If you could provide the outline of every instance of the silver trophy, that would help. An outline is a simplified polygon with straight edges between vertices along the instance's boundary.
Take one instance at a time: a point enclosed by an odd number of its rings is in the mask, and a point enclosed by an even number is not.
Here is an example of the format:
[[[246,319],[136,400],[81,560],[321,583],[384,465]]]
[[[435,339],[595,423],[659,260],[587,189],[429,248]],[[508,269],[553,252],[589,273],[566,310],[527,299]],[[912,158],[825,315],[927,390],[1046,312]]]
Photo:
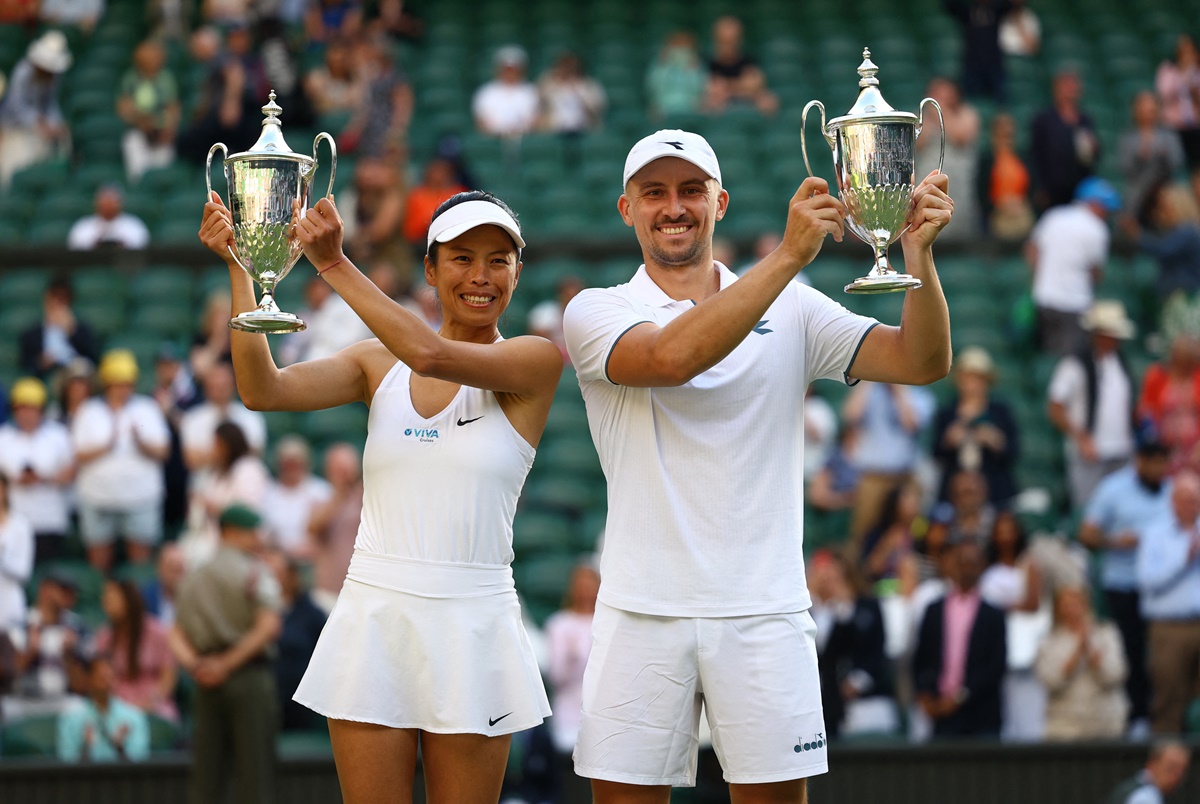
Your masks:
[[[825,108],[819,100],[809,101],[802,113],[801,145],[806,167],[811,177],[813,173],[808,157],[803,127],[810,108],[820,107],[822,131],[832,151],[838,191],[848,211],[847,226],[855,235],[873,248],[876,263],[868,274],[845,286],[845,292],[867,294],[897,291],[922,286],[918,278],[893,270],[887,258],[887,248],[906,231],[914,193],[915,141],[922,130],[924,106],[931,104],[942,120],[940,105],[932,98],[923,99],[919,107],[922,117],[893,109],[879,92],[878,68],[870,59],[870,51],[864,48],[862,64],[858,67],[860,92],[857,101],[847,114],[825,123]],[[945,150],[945,131],[942,125],[938,170],[942,167]]]
[[[330,134],[322,132],[314,139],[312,156],[292,152],[284,141],[278,116],[282,111],[272,90],[263,112],[262,132],[256,143],[247,151],[230,156],[225,143],[216,143],[209,150],[206,166],[206,183],[211,198],[211,166],[214,154],[219,150],[225,154],[223,165],[229,193],[229,206],[233,220],[235,246],[229,251],[241,268],[262,287],[261,301],[257,309],[239,314],[228,323],[231,328],[255,333],[286,333],[304,330],[307,324],[295,315],[280,310],[274,299],[275,288],[302,255],[303,248],[293,229],[297,211],[301,214],[308,208],[309,191],[318,166],[316,152],[320,140],[327,140],[331,151],[331,165],[328,194],[332,195],[337,159],[336,146]]]

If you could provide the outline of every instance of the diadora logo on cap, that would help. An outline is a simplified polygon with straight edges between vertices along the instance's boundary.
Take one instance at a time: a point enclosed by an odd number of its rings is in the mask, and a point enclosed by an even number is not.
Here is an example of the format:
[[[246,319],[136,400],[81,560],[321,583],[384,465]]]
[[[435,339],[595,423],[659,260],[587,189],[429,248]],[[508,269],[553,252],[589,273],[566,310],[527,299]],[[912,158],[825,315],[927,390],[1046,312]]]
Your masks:
[[[417,441],[421,443],[435,443],[439,440],[440,436],[438,429],[434,428],[405,428],[403,435],[404,440],[411,441]]]
[[[676,149],[680,151],[684,150],[683,142],[673,141],[664,141],[660,144],[666,144],[672,146]]]
[[[813,739],[806,741],[802,738],[798,739],[798,743],[794,747],[794,752],[799,753],[820,749],[824,747],[826,743],[822,733],[817,733]]]

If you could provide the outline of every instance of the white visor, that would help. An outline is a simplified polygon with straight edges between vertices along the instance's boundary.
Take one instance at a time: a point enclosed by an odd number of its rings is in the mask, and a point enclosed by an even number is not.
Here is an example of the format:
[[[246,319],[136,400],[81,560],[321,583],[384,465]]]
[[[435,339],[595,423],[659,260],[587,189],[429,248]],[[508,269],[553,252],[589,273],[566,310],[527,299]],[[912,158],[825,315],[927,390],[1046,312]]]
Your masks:
[[[520,227],[512,216],[496,204],[488,201],[474,200],[456,205],[435,218],[430,225],[427,241],[427,249],[434,242],[444,243],[454,239],[472,229],[482,225],[495,225],[506,231],[513,239],[518,248],[524,248],[525,244],[520,232]]]

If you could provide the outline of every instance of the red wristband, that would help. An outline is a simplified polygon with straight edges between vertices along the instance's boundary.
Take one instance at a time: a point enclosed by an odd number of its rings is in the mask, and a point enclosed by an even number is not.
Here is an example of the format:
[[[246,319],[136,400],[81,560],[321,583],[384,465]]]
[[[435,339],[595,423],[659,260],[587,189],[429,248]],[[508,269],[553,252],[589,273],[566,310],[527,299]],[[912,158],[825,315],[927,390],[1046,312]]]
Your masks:
[[[343,257],[323,269],[317,270],[317,275],[320,276],[331,269],[335,267],[341,263],[345,261],[346,257],[344,255]]]

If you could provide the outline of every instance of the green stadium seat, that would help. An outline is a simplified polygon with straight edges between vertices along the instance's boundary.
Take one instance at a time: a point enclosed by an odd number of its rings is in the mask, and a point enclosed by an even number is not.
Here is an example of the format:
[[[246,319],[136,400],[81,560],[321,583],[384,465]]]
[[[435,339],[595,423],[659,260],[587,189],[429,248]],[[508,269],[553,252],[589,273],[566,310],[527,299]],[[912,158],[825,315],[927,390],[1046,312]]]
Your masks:
[[[15,342],[19,333],[32,326],[40,320],[42,312],[40,304],[33,301],[26,304],[18,305],[0,304],[0,340]]]
[[[126,277],[119,271],[106,265],[97,265],[76,271],[72,278],[77,303],[100,304],[114,303],[123,304],[126,293]]]
[[[276,738],[276,744],[279,755],[285,758],[328,758],[332,752],[331,741],[326,728],[317,730],[291,731],[281,731]]]
[[[75,216],[40,219],[32,223],[25,234],[24,240],[27,244],[65,247],[68,233],[76,219]]]
[[[57,733],[57,717],[53,715],[41,715],[14,720],[5,724],[4,728],[0,730],[0,755],[7,757],[52,757],[56,755]]]
[[[513,528],[514,550],[521,555],[543,552],[561,552],[571,544],[571,522],[569,518],[555,512],[524,507],[514,517]]]
[[[604,478],[597,452],[589,435],[586,431],[573,437],[566,434],[562,434],[543,443],[538,451],[538,461],[548,472],[596,480]]]
[[[31,166],[14,174],[9,190],[9,196],[22,198],[31,201],[47,189],[60,187],[66,183],[68,176],[68,163],[62,159],[52,159]]]
[[[527,505],[545,510],[556,511],[570,515],[579,515],[605,500],[605,487],[602,481],[558,475],[528,479],[522,496]]]
[[[301,430],[311,441],[326,444],[337,441],[346,441],[357,444],[362,444],[366,437],[367,409],[360,405],[344,405],[339,407],[326,410],[305,413],[300,416]]]
[[[574,568],[578,561],[576,556],[564,552],[560,554],[552,554],[525,558],[514,562],[513,569],[517,590],[537,619],[542,620],[561,606]]]

